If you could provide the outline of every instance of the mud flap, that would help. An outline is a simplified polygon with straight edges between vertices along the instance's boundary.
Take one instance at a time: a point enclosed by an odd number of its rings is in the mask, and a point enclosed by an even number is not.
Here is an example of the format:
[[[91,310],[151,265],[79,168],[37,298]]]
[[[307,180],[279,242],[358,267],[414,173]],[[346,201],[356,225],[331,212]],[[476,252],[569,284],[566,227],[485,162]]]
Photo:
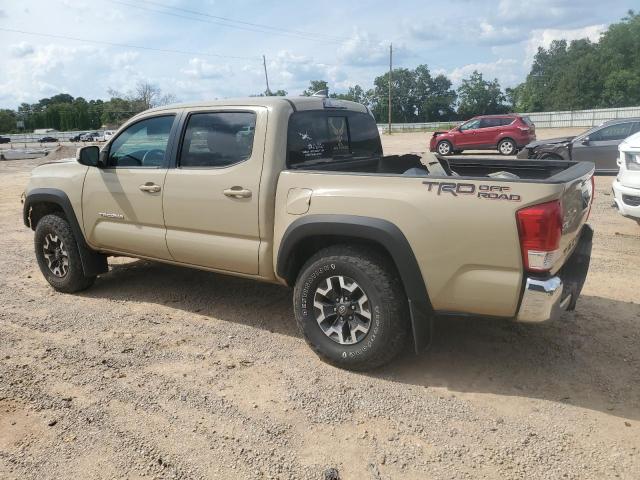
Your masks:
[[[575,309],[576,303],[585,282],[589,267],[592,247],[593,230],[587,223],[583,227],[578,244],[567,262],[562,269],[559,275],[563,281],[564,285],[563,298],[570,294],[571,299],[567,307],[568,312]]]
[[[408,300],[411,319],[411,323],[414,342],[414,349],[417,354],[427,350],[430,346],[433,340],[434,320],[434,315],[431,309],[427,304],[419,302],[415,302],[410,299]]]

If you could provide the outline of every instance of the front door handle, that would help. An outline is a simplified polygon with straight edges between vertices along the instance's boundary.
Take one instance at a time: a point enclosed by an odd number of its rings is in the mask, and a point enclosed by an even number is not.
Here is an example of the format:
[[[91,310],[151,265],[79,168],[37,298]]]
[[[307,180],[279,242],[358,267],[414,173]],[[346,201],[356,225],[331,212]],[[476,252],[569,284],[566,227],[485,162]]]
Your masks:
[[[239,186],[235,186],[224,190],[223,192],[225,196],[235,198],[250,198],[252,195],[252,191]]]
[[[160,192],[161,188],[160,186],[151,182],[148,182],[144,184],[139,186],[139,189],[144,192],[151,193],[156,193]]]

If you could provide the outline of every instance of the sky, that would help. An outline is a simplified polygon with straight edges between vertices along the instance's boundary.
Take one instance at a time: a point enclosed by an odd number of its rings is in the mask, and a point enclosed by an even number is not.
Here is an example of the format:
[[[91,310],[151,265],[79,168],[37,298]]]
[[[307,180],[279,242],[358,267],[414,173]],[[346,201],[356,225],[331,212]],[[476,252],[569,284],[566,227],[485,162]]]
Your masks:
[[[525,0],[447,0],[365,1],[351,2],[328,0],[312,2],[288,0],[273,1],[237,0],[0,0],[0,108],[16,108],[22,102],[32,103],[61,92],[77,97],[109,99],[109,90],[128,92],[140,81],[152,82],[181,101],[245,96],[265,91],[262,55],[266,56],[270,87],[299,95],[312,79],[327,79],[331,91],[342,92],[356,84],[369,89],[375,77],[387,71],[389,43],[394,46],[394,67],[412,68],[426,63],[433,74],[445,73],[456,86],[475,69],[507,88],[524,81],[538,46],[547,47],[553,39],[598,38],[610,23],[619,21],[630,8],[640,8],[639,0],[583,0],[577,1]]]

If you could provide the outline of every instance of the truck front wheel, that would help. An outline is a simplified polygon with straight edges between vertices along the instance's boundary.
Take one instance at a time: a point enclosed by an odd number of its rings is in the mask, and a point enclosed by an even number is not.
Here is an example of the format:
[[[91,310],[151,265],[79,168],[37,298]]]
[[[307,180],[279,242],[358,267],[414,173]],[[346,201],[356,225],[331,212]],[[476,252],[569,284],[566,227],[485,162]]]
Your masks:
[[[325,361],[338,367],[354,370],[370,370],[388,363],[402,350],[408,337],[409,327],[407,302],[402,285],[394,267],[388,259],[373,250],[343,245],[338,245],[321,250],[308,260],[301,270],[294,289],[294,312],[300,330],[309,345]]]
[[[41,271],[46,280],[55,290],[66,293],[72,293],[86,289],[94,283],[96,276],[87,277],[84,274],[77,243],[69,223],[63,218],[54,214],[43,216],[38,223],[35,230],[35,253]]]

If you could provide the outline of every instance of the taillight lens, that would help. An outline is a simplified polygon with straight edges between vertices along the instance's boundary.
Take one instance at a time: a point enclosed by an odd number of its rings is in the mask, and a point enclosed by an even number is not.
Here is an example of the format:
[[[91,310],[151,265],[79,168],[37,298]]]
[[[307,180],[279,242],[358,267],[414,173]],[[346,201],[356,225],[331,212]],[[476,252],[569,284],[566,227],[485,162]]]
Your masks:
[[[589,207],[586,220],[588,220],[590,215],[590,214],[593,204],[595,196],[595,180],[593,175],[592,174],[590,181],[591,187]]]
[[[562,209],[561,204],[559,200],[523,208],[517,212],[517,221],[524,267],[528,271],[544,272],[550,270],[560,255],[560,242],[562,234]]]

